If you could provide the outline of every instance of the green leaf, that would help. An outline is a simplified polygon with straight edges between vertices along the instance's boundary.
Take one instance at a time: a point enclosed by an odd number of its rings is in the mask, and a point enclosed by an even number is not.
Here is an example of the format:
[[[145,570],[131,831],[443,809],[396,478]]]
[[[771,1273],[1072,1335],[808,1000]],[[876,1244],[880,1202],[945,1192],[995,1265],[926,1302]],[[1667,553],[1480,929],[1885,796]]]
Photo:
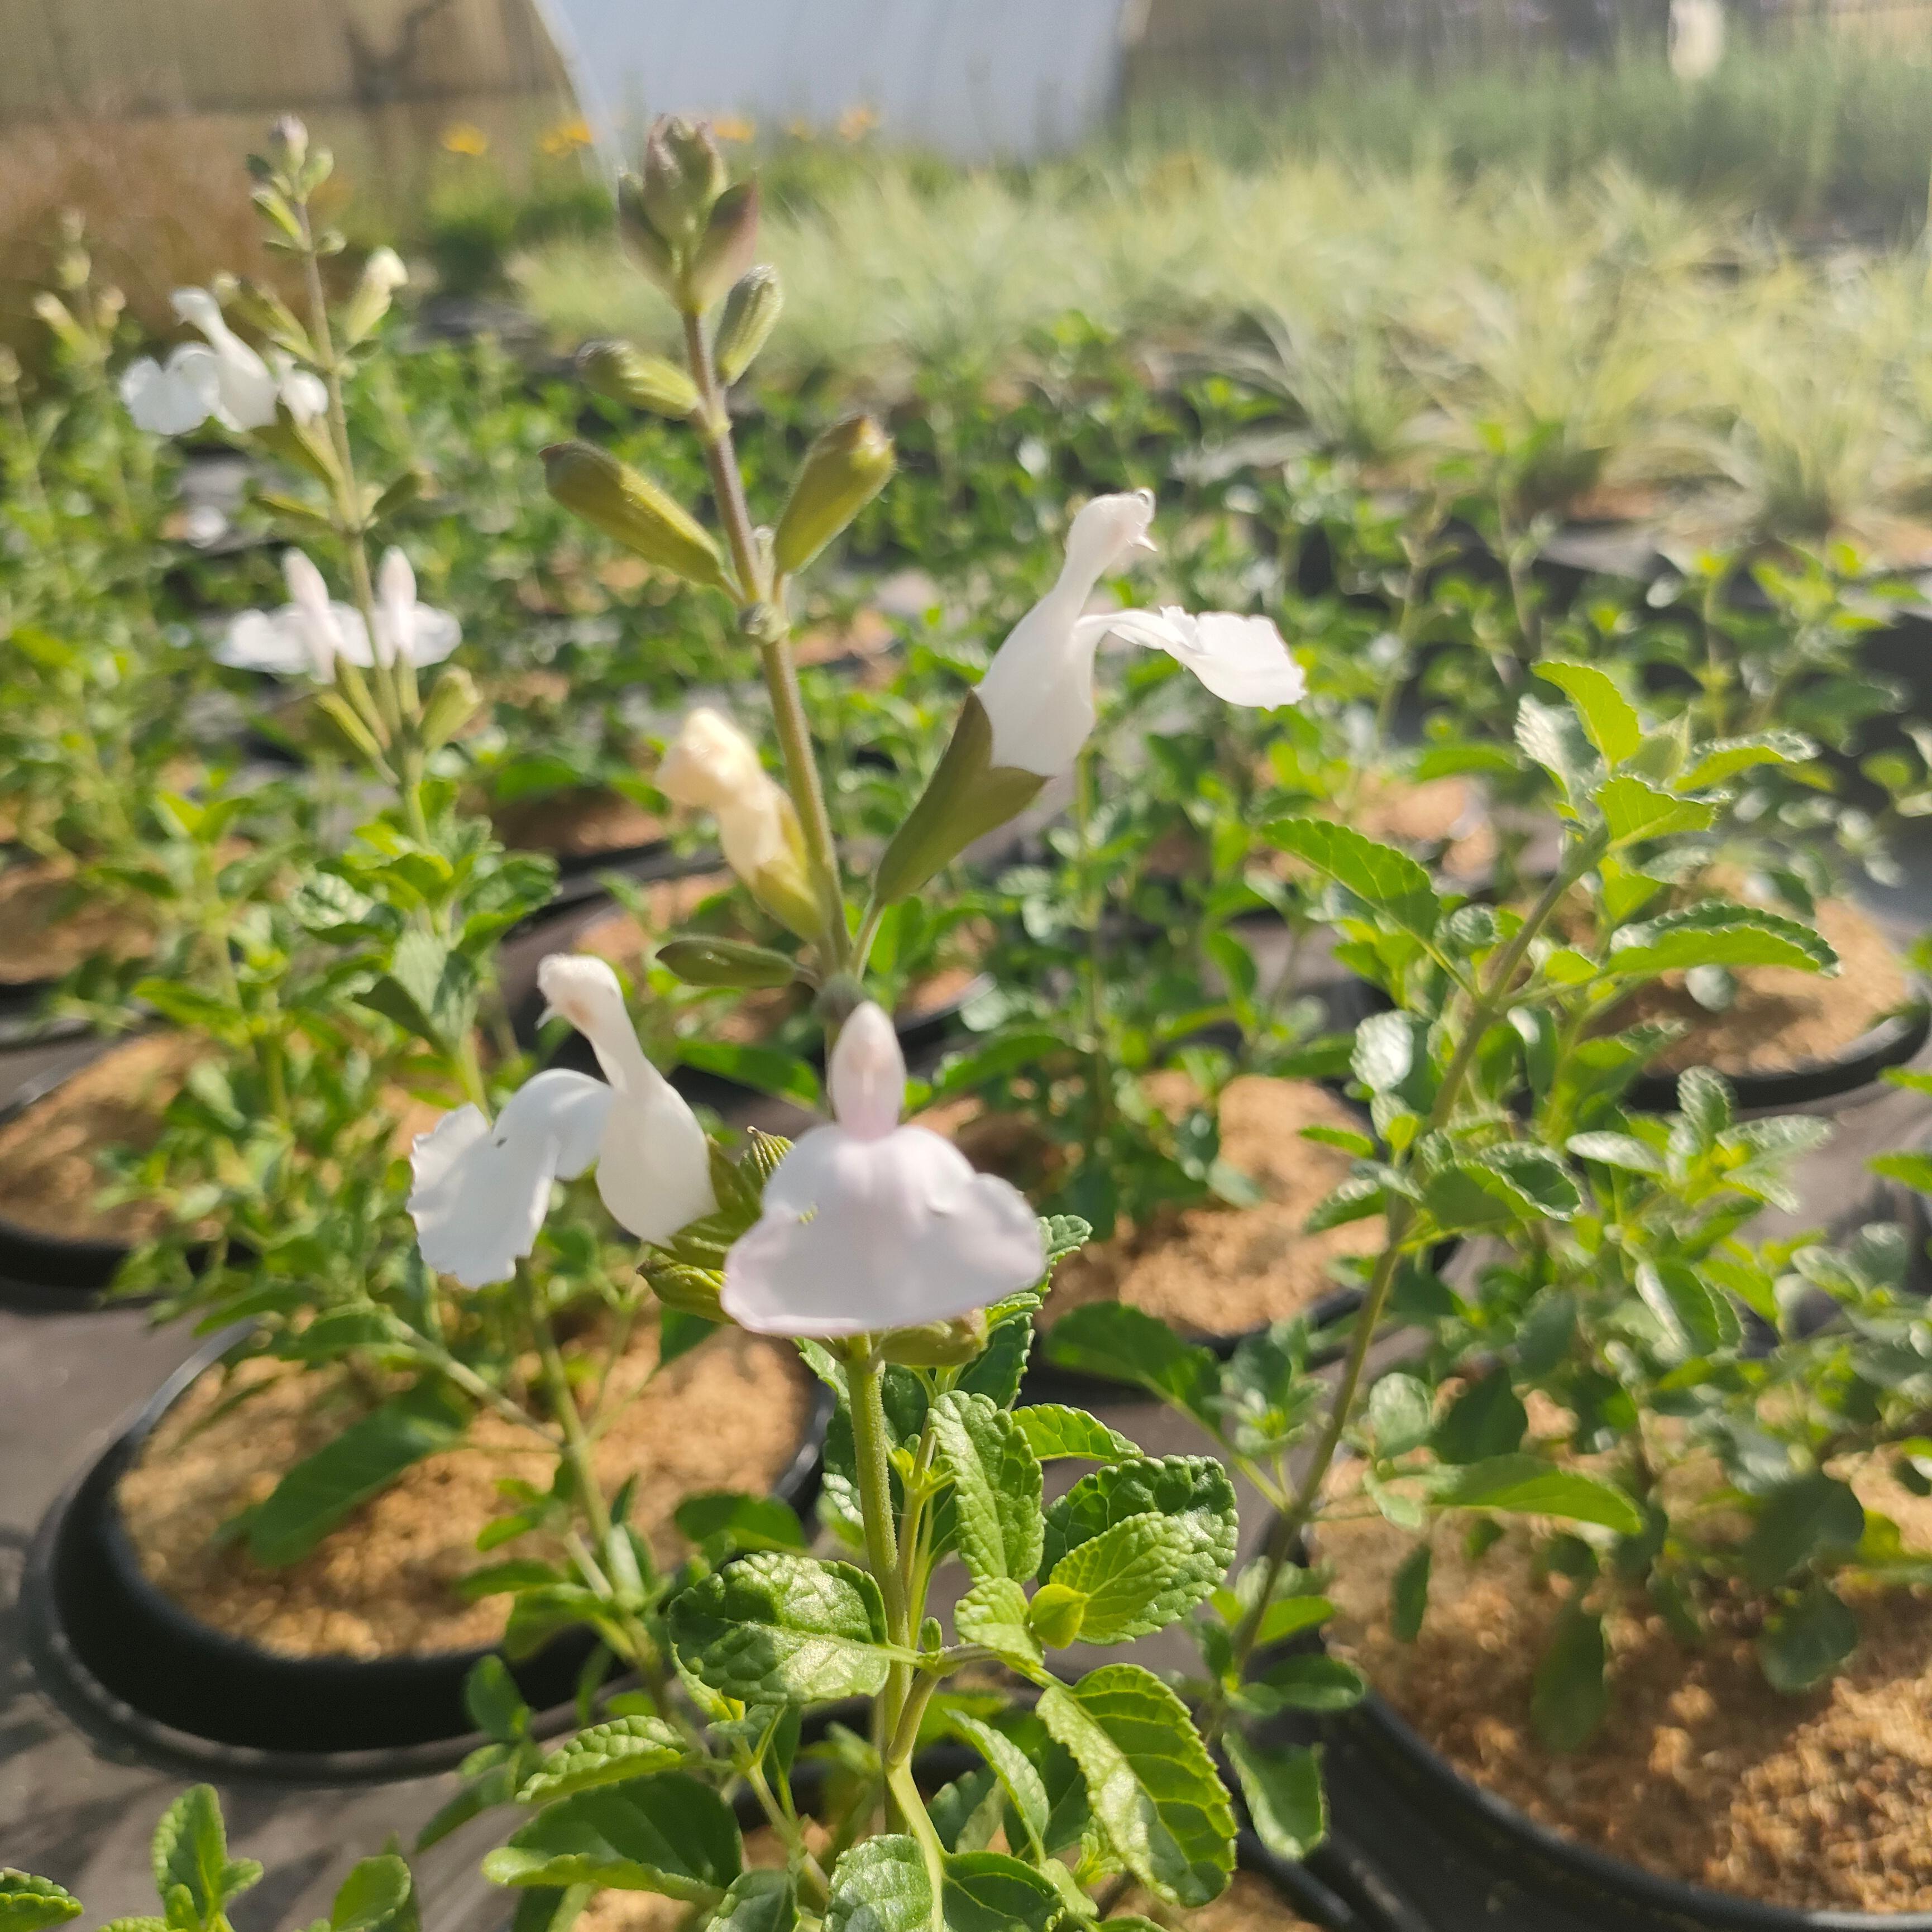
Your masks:
[[[1123,1384],[1138,1385],[1192,1414],[1201,1414],[1219,1384],[1218,1364],[1210,1350],[1186,1342],[1159,1318],[1124,1303],[1095,1300],[1073,1310],[1048,1332],[1044,1348],[1047,1358],[1058,1366]]]
[[[909,1835],[893,1833],[864,1840],[843,1854],[831,1875],[830,1897],[824,1918],[825,1932],[929,1932],[933,1916],[931,1882],[920,1847]]]
[[[334,1897],[329,1920],[330,1932],[412,1932],[419,1922],[410,1865],[400,1856],[392,1853],[364,1858],[352,1868]]]
[[[1162,1458],[1137,1456],[1088,1474],[1048,1510],[1040,1576],[1042,1582],[1054,1577],[1067,1552],[1118,1523],[1150,1514],[1194,1522],[1202,1548],[1218,1557],[1222,1571],[1234,1558],[1237,1532],[1235,1497],[1226,1467],[1214,1457],[1174,1456]]]
[[[746,988],[776,988],[790,985],[797,974],[796,962],[782,953],[747,943],[706,935],[680,934],[672,936],[656,949],[656,962],[679,979],[694,986]]]
[[[673,1642],[686,1666],[712,1690],[748,1702],[807,1702],[877,1694],[884,1686],[889,1666],[884,1612],[878,1586],[868,1574],[852,1566],[771,1551],[748,1555],[680,1593],[670,1604],[669,1620]]]
[[[478,1729],[500,1744],[514,1744],[528,1736],[532,1714],[505,1662],[493,1653],[478,1660],[465,1678],[464,1695],[466,1708]]]
[[[1586,794],[1598,766],[1592,747],[1584,736],[1577,714],[1570,708],[1546,705],[1532,696],[1526,695],[1519,700],[1514,735],[1520,749],[1550,772],[1571,806],[1579,804]]]
[[[1016,1858],[997,1852],[982,1850],[950,1856],[945,1860],[941,1906],[946,1932],[1047,1932],[1063,1918],[1066,1904],[1058,1888],[1042,1872]]]
[[[795,1889],[789,1874],[782,1870],[746,1870],[734,1880],[709,1924],[710,1932],[794,1932],[798,1918]]]
[[[1780,1692],[1796,1695],[1813,1689],[1832,1676],[1856,1647],[1860,1634],[1856,1616],[1825,1582],[1815,1580],[1795,1605],[1771,1617],[1757,1644],[1760,1663],[1767,1681]]]
[[[1775,731],[1756,736],[1711,741],[1699,748],[1691,764],[1674,781],[1678,790],[1694,791],[1720,784],[1742,771],[1767,763],[1790,764],[1807,762],[1816,755],[1817,748],[1810,740],[1796,732]]]
[[[704,1546],[719,1538],[738,1550],[771,1549],[804,1550],[808,1540],[795,1511],[780,1498],[724,1491],[700,1492],[686,1498],[676,1508],[673,1518],[680,1532],[694,1544]]]
[[[1642,741],[1642,725],[1637,711],[1608,673],[1594,664],[1559,659],[1545,659],[1533,666],[1535,676],[1562,688],[1575,705],[1591,742],[1608,765],[1618,765],[1635,755]]]
[[[1394,1372],[1378,1378],[1371,1388],[1367,1407],[1368,1424],[1377,1456],[1386,1459],[1396,1458],[1420,1446],[1429,1438],[1432,1423],[1432,1400],[1430,1389],[1419,1378],[1404,1372]]]
[[[682,1064],[760,1093],[789,1101],[808,1111],[819,1111],[824,1104],[819,1075],[808,1061],[776,1048],[718,1041],[686,1040],[680,1043],[679,1054]]]
[[[1606,1650],[1600,1618],[1582,1610],[1574,1602],[1566,1605],[1557,1620],[1549,1646],[1538,1664],[1534,1678],[1531,1708],[1532,1721],[1540,1738],[1552,1750],[1568,1753],[1581,1748],[1598,1728],[1607,1708],[1609,1694],[1605,1674]]]
[[[1703,1356],[1736,1345],[1742,1332],[1740,1318],[1727,1298],[1712,1290],[1689,1264],[1677,1262],[1654,1262],[1647,1260],[1639,1264],[1634,1279],[1639,1296],[1664,1325],[1681,1357]]]
[[[928,1414],[940,1468],[952,1479],[958,1547],[975,1582],[998,1577],[1019,1578],[1031,1575],[1040,1564],[1042,1546],[1042,1471],[1023,1430],[1011,1414],[984,1396],[966,1395],[956,1390],[940,1396]]]
[[[1632,773],[1621,773],[1604,780],[1593,793],[1594,801],[1603,812],[1613,847],[1642,839],[1655,838],[1707,829],[1716,817],[1714,806],[1682,798]]]
[[[1078,1593],[1087,1600],[1078,1629],[1081,1640],[1100,1645],[1121,1642],[1163,1628],[1214,1593],[1232,1559],[1232,1543],[1194,1514],[1172,1516],[1150,1513],[1121,1520],[1075,1547],[1052,1569],[1049,1586]]]
[[[1342,1660],[1320,1652],[1285,1658],[1243,1688],[1240,1696],[1258,1714],[1274,1715],[1288,1708],[1312,1712],[1331,1712],[1354,1708],[1366,1694],[1366,1681],[1358,1669]]]
[[[1848,1553],[1856,1548],[1864,1532],[1864,1508],[1846,1484],[1816,1469],[1781,1484],[1764,1498],[1742,1552],[1747,1577],[1760,1590],[1774,1587],[1822,1556]]]
[[[1880,1178],[1894,1180],[1921,1192],[1932,1193],[1932,1154],[1920,1152],[1898,1152],[1874,1156],[1867,1162],[1868,1170]]]
[[[1839,962],[1832,947],[1813,928],[1781,916],[1721,901],[1708,901],[1627,927],[1615,934],[1606,970],[1621,976],[1648,976],[1706,965],[1730,967],[1784,966],[1801,970],[1835,973]]]
[[[1094,1816],[1120,1862],[1154,1894],[1172,1904],[1191,1908],[1207,1904],[1225,1889],[1234,1867],[1235,1822],[1227,1795],[1180,1699],[1150,1672],[1134,1664],[1103,1665],[1072,1686],[1053,1684],[1042,1690],[1037,1709],[1051,1733],[1070,1751],[1079,1767]]]
[[[1031,1849],[1038,1856],[1046,1856],[1051,1809],[1049,1796],[1040,1773],[1016,1741],[964,1712],[956,1711],[949,1714],[950,1727],[978,1751],[997,1775],[1024,1831]]]
[[[212,1786],[200,1784],[185,1790],[165,1811],[152,1836],[151,1852],[156,1893],[165,1902],[177,1886],[184,1889],[198,1926],[209,1926],[233,1898],[258,1882],[263,1868],[256,1860],[229,1860],[224,1821],[217,1794]]]
[[[1334,1614],[1334,1605],[1328,1598],[1319,1595],[1294,1595],[1276,1599],[1264,1611],[1256,1634],[1256,1648],[1264,1648],[1316,1627]]]
[[[1520,1448],[1528,1427],[1528,1413],[1514,1390],[1508,1370],[1498,1369],[1466,1386],[1451,1404],[1433,1430],[1432,1447],[1441,1462],[1466,1466],[1511,1454]]]
[[[1645,1520],[1636,1503],[1622,1490],[1577,1472],[1558,1468],[1530,1454],[1501,1456],[1461,1469],[1434,1498],[1438,1506],[1545,1515],[1596,1524],[1627,1535],[1637,1534]]]
[[[1443,908],[1424,867],[1408,856],[1368,838],[1347,826],[1310,818],[1289,818],[1268,825],[1263,835],[1280,849],[1298,856],[1336,883],[1380,916],[1426,944],[1432,940]]]
[[[362,998],[364,1004],[445,1053],[450,1052],[473,1022],[479,983],[474,962],[445,940],[418,927],[411,927],[398,939],[391,956],[389,969]]]
[[[1391,1632],[1400,1642],[1414,1642],[1418,1634],[1426,1613],[1432,1565],[1432,1546],[1426,1541],[1419,1544],[1397,1568],[1391,1581],[1390,1621]]]
[[[462,1439],[470,1416],[469,1406],[440,1379],[422,1384],[388,1401],[348,1426],[334,1440],[286,1471],[269,1496],[234,1519],[246,1537],[250,1557],[267,1568],[280,1567],[300,1560],[362,1502],[386,1490],[404,1470],[429,1456],[450,1448]]]
[[[1275,1856],[1296,1862],[1302,1861],[1322,1842],[1327,1834],[1328,1816],[1318,1748],[1295,1745],[1261,1747],[1238,1730],[1229,1730],[1224,1742],[1225,1751],[1236,1773],[1250,1819],[1260,1840]]]
[[[975,1585],[959,1599],[954,1609],[954,1626],[962,1640],[982,1645],[1028,1675],[1038,1668],[1042,1659],[1041,1641],[1031,1627],[1027,1596],[1018,1581],[992,1577]]]
[[[677,1730],[659,1718],[638,1715],[617,1718],[584,1729],[547,1756],[516,1793],[518,1802],[536,1805],[566,1798],[580,1791],[616,1784],[678,1766],[688,1754]]]
[[[1062,1405],[1035,1404],[1013,1412],[1013,1418],[1039,1461],[1070,1459],[1109,1462],[1138,1454],[1138,1448],[1124,1436],[1084,1411]]]
[[[483,1860],[484,1874],[494,1883],[514,1886],[589,1885],[658,1892],[693,1904],[711,1904],[722,1894],[742,1869],[740,1828],[728,1804],[710,1787],[682,1772],[665,1772],[613,1786],[582,1791],[544,1809]]]
[[[1592,1132],[1572,1135],[1565,1144],[1567,1151],[1576,1159],[1651,1176],[1661,1176],[1667,1171],[1664,1155],[1647,1143],[1633,1136],[1612,1132]]]
[[[0,1932],[38,1932],[80,1915],[83,1908],[80,1901],[56,1882],[12,1868],[0,1868]]]

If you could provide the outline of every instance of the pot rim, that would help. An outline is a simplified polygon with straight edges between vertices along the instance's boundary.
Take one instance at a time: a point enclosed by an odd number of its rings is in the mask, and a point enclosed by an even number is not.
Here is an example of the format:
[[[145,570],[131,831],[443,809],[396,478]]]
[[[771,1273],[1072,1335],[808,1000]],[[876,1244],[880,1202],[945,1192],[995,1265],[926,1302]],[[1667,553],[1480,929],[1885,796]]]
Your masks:
[[[159,1588],[142,1572],[118,1504],[118,1480],[164,1415],[194,1382],[249,1338],[256,1324],[245,1322],[225,1328],[193,1353],[127,1418],[55,1501],[36,1531],[22,1585],[32,1649],[42,1677],[69,1694],[58,1700],[91,1727],[105,1721],[115,1736],[134,1743],[151,1760],[290,1781],[358,1782],[411,1776],[448,1768],[488,1738],[472,1731],[402,1744],[316,1751],[206,1738],[143,1711],[103,1682],[70,1635],[56,1573],[64,1548],[92,1521],[115,1585],[144,1618],[203,1654],[213,1670],[230,1660],[286,1673],[290,1678],[337,1677],[362,1664],[395,1676],[412,1670],[464,1674],[484,1655],[502,1653],[496,1643],[361,1660],[337,1654],[304,1657],[278,1654],[201,1620]],[[770,1492],[802,1510],[816,1484],[834,1398],[820,1382],[809,1377],[810,1406],[800,1442]],[[536,1712],[533,1735],[547,1736],[571,1721],[568,1698]]]

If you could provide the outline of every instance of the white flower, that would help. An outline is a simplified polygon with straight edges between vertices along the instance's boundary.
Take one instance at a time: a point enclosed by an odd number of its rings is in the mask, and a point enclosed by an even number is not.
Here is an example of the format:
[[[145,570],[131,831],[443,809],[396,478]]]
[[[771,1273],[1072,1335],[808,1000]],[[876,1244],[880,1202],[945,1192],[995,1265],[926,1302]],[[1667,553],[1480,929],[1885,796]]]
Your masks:
[[[1708,76],[1721,62],[1725,46],[1726,22],[1722,0],[1671,0],[1669,22],[1669,59],[1674,74],[1684,82],[1696,82]]]
[[[786,792],[764,771],[754,746],[728,719],[709,707],[700,706],[688,715],[658,766],[654,782],[674,802],[713,814],[726,862],[766,908],[794,931],[810,938],[823,922],[805,870],[802,838],[795,809]]]
[[[1151,493],[1143,491],[1097,497],[1078,512],[1070,530],[1064,563],[1056,584],[1008,634],[976,691],[992,731],[990,766],[1051,777],[1070,770],[1096,723],[1092,669],[1097,646],[1110,632],[1173,654],[1216,694],[1232,703],[1264,708],[1294,703],[1304,694],[1306,680],[1270,621],[1215,612],[1196,619],[1178,610],[1083,614],[1100,578],[1122,565],[1134,550],[1154,548],[1147,533],[1154,508]]]
[[[386,245],[377,248],[368,258],[362,272],[362,279],[364,283],[389,295],[406,284],[409,273],[401,258],[394,248]]]
[[[473,1105],[455,1110],[412,1144],[410,1210],[425,1262],[470,1288],[512,1279],[518,1261],[529,1256],[548,1207],[553,1181],[577,1178],[596,1161],[598,1191],[615,1220],[644,1241],[661,1242],[716,1209],[706,1137],[689,1107],[648,1061],[626,1014],[621,990],[608,964],[594,958],[553,955],[539,967],[539,984],[553,1008],[590,1037],[608,1082],[557,1069],[537,1074],[506,1104],[493,1126]]]
[[[281,676],[308,674],[324,682],[332,679],[338,656],[365,669],[374,662],[367,628],[359,612],[347,604],[331,600],[321,574],[304,553],[292,548],[283,554],[284,574],[292,601],[275,611],[249,610],[238,614],[214,652],[218,662],[234,667]],[[414,574],[399,550],[387,552],[379,573],[376,629],[384,662],[393,662],[399,647],[419,667],[446,658],[461,639],[460,625],[452,614],[416,602]]]
[[[138,428],[170,436],[186,434],[211,418],[232,430],[260,430],[275,422],[278,402],[298,423],[311,421],[327,406],[327,389],[316,376],[297,368],[286,353],[273,352],[273,367],[227,326],[215,297],[205,288],[176,290],[171,301],[178,316],[202,332],[205,344],[185,344],[172,350],[164,367],[152,358],[140,358],[123,373],[122,398]]]
[[[740,1325],[758,1333],[831,1337],[916,1326],[964,1315],[1037,1282],[1046,1265],[1037,1220],[1023,1196],[1006,1181],[976,1174],[956,1146],[928,1130],[898,1123],[904,1096],[905,1065],[890,1018],[869,1001],[850,1016],[832,1052],[827,1074],[836,1122],[808,1132],[782,1159],[766,1185],[761,1219],[727,1256],[722,1306]]]

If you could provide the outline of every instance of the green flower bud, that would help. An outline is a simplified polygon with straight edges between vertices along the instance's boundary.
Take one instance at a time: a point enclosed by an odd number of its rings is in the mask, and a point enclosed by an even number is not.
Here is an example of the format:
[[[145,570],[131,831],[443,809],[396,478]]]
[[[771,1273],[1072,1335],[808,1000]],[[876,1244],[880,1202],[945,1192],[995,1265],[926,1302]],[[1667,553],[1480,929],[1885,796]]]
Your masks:
[[[657,235],[673,245],[692,239],[700,232],[729,180],[724,164],[708,124],[693,124],[678,116],[659,117],[649,132],[644,151],[640,187],[643,208]]]
[[[710,534],[658,486],[603,451],[580,442],[551,446],[542,452],[548,489],[556,500],[652,564],[700,586],[722,589],[729,587],[722,560]]]
[[[86,353],[89,347],[87,338],[65,304],[56,295],[44,290],[34,296],[32,308],[38,320],[52,332],[70,352],[77,355]]]
[[[808,452],[776,529],[773,550],[777,568],[785,575],[794,574],[815,558],[884,485],[892,473],[896,460],[892,442],[872,418],[862,416],[845,419],[822,434]]]
[[[610,399],[675,420],[686,419],[696,410],[700,400],[695,384],[685,371],[662,358],[646,355],[622,340],[600,340],[584,344],[577,357],[577,372],[588,388]]]
[[[768,988],[789,986],[796,976],[796,962],[782,953],[746,943],[698,935],[677,935],[668,940],[657,950],[657,961],[683,982],[697,986]]]
[[[883,1337],[880,1353],[887,1362],[912,1367],[960,1366],[974,1360],[986,1346],[988,1325],[986,1311],[980,1310],[954,1319],[894,1331]]]
[[[482,700],[468,672],[460,667],[445,667],[438,675],[422,713],[420,730],[424,750],[434,751],[452,739],[476,714]]]
[[[722,1310],[722,1276],[718,1272],[674,1262],[650,1267],[644,1276],[654,1294],[666,1307],[719,1324],[728,1320]]]
[[[1078,1640],[1088,1600],[1087,1594],[1066,1586],[1048,1582],[1036,1592],[1028,1606],[1028,1624],[1044,1646],[1050,1648],[1065,1648]]]
[[[665,293],[674,293],[677,278],[677,260],[671,247],[656,230],[644,208],[641,182],[636,176],[624,172],[618,177],[616,202],[619,238],[633,260]]]
[[[284,113],[272,123],[268,137],[268,154],[272,164],[292,177],[302,170],[308,156],[309,135],[304,122],[294,113]]]
[[[728,189],[718,200],[701,236],[691,248],[684,283],[683,304],[694,313],[704,313],[751,268],[758,241],[759,199],[756,182],[745,182]]]
[[[713,344],[714,357],[720,378],[728,385],[739,380],[768,340],[783,308],[783,297],[776,272],[768,266],[754,266],[735,284],[727,298]]]

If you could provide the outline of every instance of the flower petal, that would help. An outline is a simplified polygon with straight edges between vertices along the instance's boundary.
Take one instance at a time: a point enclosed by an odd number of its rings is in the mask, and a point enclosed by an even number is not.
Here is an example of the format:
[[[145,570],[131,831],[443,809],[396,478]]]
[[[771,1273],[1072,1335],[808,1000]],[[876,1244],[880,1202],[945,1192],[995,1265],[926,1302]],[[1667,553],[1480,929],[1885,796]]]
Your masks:
[[[610,1108],[598,1151],[597,1183],[600,1196],[615,1220],[641,1240],[662,1244],[692,1222],[716,1212],[718,1204],[711,1181],[710,1148],[704,1130],[687,1102],[665,1082],[637,1101],[620,1096]]]
[[[213,654],[217,662],[230,667],[280,676],[297,676],[315,670],[302,616],[290,606],[273,614],[254,609],[239,613],[214,647]]]
[[[1306,677],[1273,621],[1264,616],[1216,611],[1194,615],[1172,606],[1155,613],[1134,610],[1114,613],[1090,622],[1148,647],[1165,650],[1186,667],[1216,696],[1238,706],[1267,709],[1296,704],[1306,694]]]
[[[152,358],[143,358],[130,365],[122,375],[119,392],[135,425],[152,434],[170,436],[186,434],[205,422],[218,404],[218,370],[212,350],[189,344],[172,352],[165,368]]]
[[[1006,1181],[976,1174],[956,1147],[925,1129],[904,1126],[880,1138],[862,1141],[836,1125],[813,1130],[785,1156],[767,1184],[761,1220],[728,1254],[722,1300],[725,1313],[757,1333],[831,1337],[913,1326],[962,1315],[1036,1282],[1045,1267],[1038,1222],[1023,1196]]]
[[[839,1125],[858,1139],[881,1138],[897,1128],[904,1101],[907,1069],[892,1021],[878,1004],[868,1000],[857,1007],[846,1021],[829,1060],[828,1080],[834,1112]]]
[[[477,1107],[466,1106],[445,1116],[430,1132],[416,1137],[411,1153],[414,1180],[409,1204],[424,1259],[470,1288],[512,1279],[518,1262],[530,1255],[549,1204],[551,1183],[580,1174],[596,1154],[614,1097],[607,1085],[586,1076],[556,1069],[536,1075],[507,1102],[493,1128]]]

